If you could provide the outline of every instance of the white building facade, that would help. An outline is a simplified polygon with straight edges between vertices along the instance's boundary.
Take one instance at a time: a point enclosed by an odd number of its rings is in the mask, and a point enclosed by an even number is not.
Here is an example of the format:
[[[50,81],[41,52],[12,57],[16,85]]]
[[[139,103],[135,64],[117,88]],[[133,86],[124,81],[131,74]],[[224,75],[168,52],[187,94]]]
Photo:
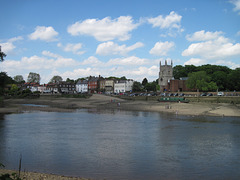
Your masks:
[[[131,92],[132,90],[133,84],[133,80],[118,80],[120,81],[116,81],[116,83],[114,85],[114,93],[120,93]]]
[[[86,80],[79,80],[76,85],[76,89],[77,93],[88,93],[88,81]]]

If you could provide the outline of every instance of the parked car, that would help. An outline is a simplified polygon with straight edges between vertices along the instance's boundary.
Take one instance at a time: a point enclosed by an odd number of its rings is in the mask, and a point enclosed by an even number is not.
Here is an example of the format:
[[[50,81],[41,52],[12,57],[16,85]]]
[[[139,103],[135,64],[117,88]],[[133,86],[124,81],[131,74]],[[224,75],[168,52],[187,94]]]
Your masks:
[[[220,96],[224,96],[224,93],[222,92],[218,92],[217,95]]]
[[[207,96],[207,93],[203,93],[199,96]]]
[[[161,93],[160,96],[167,96],[167,93]]]
[[[208,93],[207,96],[213,96],[213,94],[212,93]]]
[[[178,96],[182,96],[181,97],[186,95],[183,93],[182,93]]]

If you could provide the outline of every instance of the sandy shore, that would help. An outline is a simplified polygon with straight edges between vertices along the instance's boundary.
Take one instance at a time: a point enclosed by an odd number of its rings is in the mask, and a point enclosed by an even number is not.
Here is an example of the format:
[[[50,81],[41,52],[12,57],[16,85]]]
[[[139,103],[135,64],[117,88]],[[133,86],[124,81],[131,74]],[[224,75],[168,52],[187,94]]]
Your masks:
[[[238,106],[232,104],[224,103],[199,103],[195,102],[185,103],[171,103],[152,101],[139,101],[125,100],[115,97],[107,96],[98,94],[94,94],[94,95],[87,99],[81,98],[74,98],[48,97],[42,97],[38,99],[9,99],[4,101],[5,107],[0,108],[0,113],[16,113],[26,111],[38,111],[68,112],[72,112],[77,109],[86,108],[120,109],[124,110],[141,111],[164,112],[169,113],[173,113],[181,115],[200,115],[223,116],[240,116],[240,110]],[[37,106],[27,106],[21,104],[26,104],[47,105],[47,107]]]

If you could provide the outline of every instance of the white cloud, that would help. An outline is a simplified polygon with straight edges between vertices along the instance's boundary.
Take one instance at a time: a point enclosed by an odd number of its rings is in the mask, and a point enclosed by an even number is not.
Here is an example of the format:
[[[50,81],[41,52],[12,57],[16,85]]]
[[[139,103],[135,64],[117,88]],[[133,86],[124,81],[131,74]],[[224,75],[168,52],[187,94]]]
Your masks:
[[[85,51],[81,51],[83,45],[81,44],[83,43],[75,43],[77,44],[68,43],[64,46],[60,43],[58,43],[57,46],[63,48],[63,50],[67,52],[71,52],[78,55],[81,55],[85,53]]]
[[[132,65],[140,65],[147,64],[148,62],[148,60],[147,59],[143,59],[135,56],[129,56],[131,57],[121,58],[110,59],[107,63],[108,66],[117,65],[127,66]]]
[[[223,60],[219,60],[215,61],[213,60],[209,60],[197,58],[191,58],[191,59],[185,62],[184,65],[191,65],[200,66],[206,64],[212,64],[226,66],[230,67],[232,69],[239,68],[240,66],[240,64],[237,64],[233,62],[228,60],[229,61]]]
[[[121,16],[117,18],[112,20],[109,16],[100,20],[98,19],[87,19],[81,22],[77,22],[73,24],[68,27],[68,33],[69,33],[74,36],[81,35],[87,35],[92,36],[99,41],[107,41],[111,40],[116,39],[123,41],[130,39],[130,35],[129,32],[130,32],[136,28],[137,28],[138,24],[134,24],[131,16]]]
[[[60,58],[63,57],[57,54],[55,54],[49,51],[42,51],[42,55],[54,58]]]
[[[240,31],[238,31],[237,34],[237,36],[240,36]]]
[[[132,66],[132,67],[127,69],[123,67],[119,67],[111,69],[111,70],[107,76],[114,76],[118,77],[125,76],[128,78],[133,79],[140,82],[141,82],[146,76],[149,81],[156,80],[158,78],[159,68],[159,67],[154,65],[150,67],[140,66],[141,67]]]
[[[7,42],[1,43],[0,44],[2,52],[4,52],[6,54],[12,53],[13,51],[16,47],[13,43],[17,41],[23,40],[22,36],[17,36],[19,37],[10,38],[12,39],[7,40]]]
[[[170,42],[166,41],[167,42],[157,42],[154,46],[150,51],[149,53],[153,55],[162,56],[167,56],[167,53],[175,46],[174,42]]]
[[[206,60],[201,59],[197,58],[191,58],[191,59],[185,62],[184,65],[191,65],[200,66],[206,63]]]
[[[224,33],[220,31],[212,32],[206,32],[203,30],[200,31],[198,31],[193,34],[194,35],[189,35],[189,33],[186,37],[186,39],[189,41],[204,41],[213,40],[217,38]]]
[[[98,66],[99,68],[99,66],[105,64],[102,62],[97,58],[93,56],[90,56],[90,57],[84,60],[81,64],[84,65],[90,65],[94,67],[94,66]]]
[[[150,18],[148,19],[148,23],[152,24],[153,27],[159,27],[161,29],[175,29],[179,31],[180,32],[184,31],[183,30],[183,28],[181,28],[181,21],[182,17],[183,16],[179,15],[173,11],[171,12],[170,13],[170,14],[164,17],[165,16],[160,15],[154,18]]]
[[[144,46],[144,44],[140,42],[138,42],[131,46],[127,47],[126,45],[122,45],[120,46],[117,44],[111,41],[110,41],[103,43],[99,44],[97,48],[96,53],[100,55],[123,55],[123,56],[127,55],[127,53],[136,49]]]
[[[198,56],[202,58],[209,59],[220,59],[218,58],[224,59],[235,56],[240,56],[240,45],[239,43],[233,44],[230,39],[226,38],[220,35],[223,33],[215,32],[216,33],[210,32],[206,32],[204,33],[200,33],[202,38],[202,42],[196,43],[192,43],[187,49],[182,52],[182,56]],[[191,38],[189,35],[190,40],[195,39],[196,41],[196,39],[200,40],[200,35],[198,38],[193,35]],[[193,34],[197,34],[197,31],[196,33]]]
[[[88,68],[83,68],[75,69],[72,71],[67,71],[62,74],[61,77],[64,79],[70,78],[71,79],[76,79],[80,77],[87,77],[91,75],[93,76],[97,76],[101,74],[98,69],[87,67]]]
[[[36,56],[36,55],[29,57],[22,57],[21,60],[9,60],[2,62],[1,67],[0,67],[2,71],[6,71],[9,75],[13,77],[13,76],[21,74],[24,75],[27,71],[28,73],[33,71],[40,74],[41,78],[41,82],[46,83],[53,77],[49,76],[58,69],[59,70],[63,68],[74,67],[76,67],[80,65],[80,63],[70,58],[65,58],[59,55],[52,53],[48,51],[44,51],[42,52],[43,56]],[[62,74],[57,74],[60,75]]]
[[[232,69],[240,68],[240,64],[237,64],[231,61],[222,60],[218,60],[218,62],[217,60],[215,64],[217,65],[221,65],[230,67]]]
[[[139,67],[138,69],[131,71],[133,72],[129,74],[144,76],[157,76],[157,75],[159,72],[159,68],[156,66],[150,66],[152,67],[147,68],[149,67]]]
[[[235,6],[233,10],[236,11],[238,11],[239,16],[240,14],[240,0],[230,0],[229,2],[233,4]]]
[[[38,40],[38,39],[43,41],[52,42],[50,41],[55,41],[57,40],[56,36],[58,36],[58,32],[55,31],[53,27],[49,26],[49,27],[42,26],[38,26],[36,27],[34,32],[28,36],[30,38],[28,39],[34,40]]]

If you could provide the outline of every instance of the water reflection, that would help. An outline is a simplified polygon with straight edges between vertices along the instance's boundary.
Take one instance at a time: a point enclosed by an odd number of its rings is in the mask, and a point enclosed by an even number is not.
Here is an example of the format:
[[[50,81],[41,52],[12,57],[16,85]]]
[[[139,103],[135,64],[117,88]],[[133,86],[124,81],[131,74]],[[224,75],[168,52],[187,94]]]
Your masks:
[[[240,153],[239,118],[199,117],[178,116],[174,115],[145,112],[137,112],[114,110],[79,110],[74,113],[40,112],[4,115],[0,121],[0,162],[4,163],[7,168],[17,168],[20,153],[23,157],[23,168],[30,171],[35,171],[93,178],[108,179],[223,179],[237,179],[240,175]]]

